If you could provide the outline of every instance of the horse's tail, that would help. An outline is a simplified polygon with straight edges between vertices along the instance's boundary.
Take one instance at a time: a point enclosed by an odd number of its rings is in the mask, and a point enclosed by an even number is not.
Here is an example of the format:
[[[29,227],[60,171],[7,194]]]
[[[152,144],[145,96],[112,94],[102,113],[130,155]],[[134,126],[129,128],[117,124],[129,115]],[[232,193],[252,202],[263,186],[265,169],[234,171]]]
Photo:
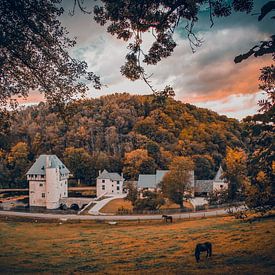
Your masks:
[[[212,245],[213,244],[209,243],[209,257],[213,256],[212,255]]]

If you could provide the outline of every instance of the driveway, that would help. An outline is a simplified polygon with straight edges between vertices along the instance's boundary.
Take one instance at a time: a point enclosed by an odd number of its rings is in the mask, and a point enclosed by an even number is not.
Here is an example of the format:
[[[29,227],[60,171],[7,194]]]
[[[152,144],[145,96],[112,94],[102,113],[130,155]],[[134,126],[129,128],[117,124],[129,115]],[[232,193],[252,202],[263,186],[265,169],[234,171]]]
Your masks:
[[[100,209],[101,209],[107,204],[111,201],[115,199],[119,199],[127,197],[126,196],[126,194],[121,194],[123,195],[114,195],[105,199],[99,201],[95,201],[96,203],[89,211],[88,213],[92,215],[100,215],[101,213],[100,214]]]

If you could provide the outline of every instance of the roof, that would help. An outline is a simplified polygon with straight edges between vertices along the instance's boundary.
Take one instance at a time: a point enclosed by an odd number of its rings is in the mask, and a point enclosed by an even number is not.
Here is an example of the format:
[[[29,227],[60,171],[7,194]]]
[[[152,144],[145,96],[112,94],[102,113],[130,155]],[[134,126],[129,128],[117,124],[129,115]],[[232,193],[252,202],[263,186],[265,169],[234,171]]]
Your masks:
[[[219,181],[223,182],[224,180],[220,177],[222,177],[223,171],[222,167],[220,166],[214,178],[214,181]]]
[[[103,172],[100,172],[99,177],[98,175],[97,179],[109,179],[115,181],[119,181],[124,180],[123,176],[119,175],[121,174],[115,173],[110,173],[106,170],[104,168]]]
[[[59,168],[60,172],[60,174],[69,174],[70,172],[66,167],[56,155],[40,155],[36,160],[35,162],[28,171],[27,174],[28,175],[44,175],[46,174],[46,170],[45,169],[47,166],[47,158],[48,160],[48,167],[51,168]]]
[[[149,175],[139,175],[138,182],[138,188],[155,188],[157,187],[156,182],[156,175],[152,174],[147,174]]]
[[[156,173],[156,184],[158,184],[162,181],[164,176],[166,176],[164,175],[170,171],[168,170],[157,170]]]
[[[200,193],[204,193],[204,192],[208,193],[213,191],[213,180],[196,180],[195,183],[195,192]]]
[[[157,188],[157,186],[162,180],[164,176],[170,170],[158,170],[157,169],[156,174],[140,174],[138,180],[138,187],[141,188]]]

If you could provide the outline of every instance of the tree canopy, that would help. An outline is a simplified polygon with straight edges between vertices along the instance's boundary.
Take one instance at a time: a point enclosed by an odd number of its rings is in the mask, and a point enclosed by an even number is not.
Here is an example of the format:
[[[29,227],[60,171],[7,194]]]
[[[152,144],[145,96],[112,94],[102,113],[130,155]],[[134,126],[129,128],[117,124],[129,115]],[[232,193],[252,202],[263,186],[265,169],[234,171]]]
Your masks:
[[[68,50],[75,45],[75,40],[70,38],[67,31],[60,23],[59,17],[64,11],[60,4],[61,0],[1,0],[0,5],[0,106],[14,105],[16,97],[27,97],[30,91],[34,90],[43,93],[48,102],[55,103],[63,103],[78,95],[82,95],[87,91],[86,81],[92,81],[96,89],[100,87],[99,77],[91,72],[87,72],[87,66],[86,62],[77,60],[71,57]]]
[[[212,111],[181,102],[168,97],[164,105],[160,105],[154,96],[135,96],[125,93],[110,95],[99,98],[81,100],[68,104],[68,109],[73,109],[68,122],[63,120],[58,114],[53,112],[49,104],[41,103],[37,106],[30,106],[15,113],[10,128],[10,132],[0,134],[0,149],[2,153],[3,163],[7,164],[6,160],[11,152],[13,146],[20,142],[26,143],[29,149],[28,160],[32,163],[35,158],[41,154],[55,154],[67,164],[69,169],[86,184],[93,183],[99,171],[105,169],[115,172],[124,172],[127,177],[137,179],[138,173],[154,173],[156,169],[168,169],[169,165],[175,156],[190,156],[196,164],[195,170],[197,179],[208,179],[213,177],[226,153],[226,146],[244,148],[244,141],[241,135],[243,125],[236,120],[221,116]],[[5,165],[0,172],[3,177],[0,184],[5,184],[5,179],[9,178],[6,172],[12,167]]]

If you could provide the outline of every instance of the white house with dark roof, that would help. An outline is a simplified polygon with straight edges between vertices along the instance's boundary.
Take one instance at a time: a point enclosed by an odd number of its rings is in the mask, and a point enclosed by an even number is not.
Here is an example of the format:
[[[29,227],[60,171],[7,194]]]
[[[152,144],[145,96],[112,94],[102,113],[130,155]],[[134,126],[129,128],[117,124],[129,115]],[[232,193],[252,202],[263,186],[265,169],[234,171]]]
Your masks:
[[[27,173],[27,179],[29,183],[29,202],[30,206],[36,206],[45,207],[48,209],[55,209],[59,208],[60,204],[60,199],[68,197],[68,183],[69,171],[66,167],[56,155],[40,155],[32,166]]]
[[[121,175],[117,173],[111,173],[106,170],[101,171],[103,172],[99,171],[99,176],[97,177],[97,181],[96,185],[97,189],[97,197],[100,197],[106,195],[122,195],[123,193],[123,185],[124,181],[123,174]]]
[[[223,189],[228,189],[228,184],[223,178],[222,180],[222,175],[223,171],[221,166],[220,166],[213,180],[196,180],[195,183],[195,195],[198,196],[208,196],[209,194],[210,193],[214,191],[219,191]]]

